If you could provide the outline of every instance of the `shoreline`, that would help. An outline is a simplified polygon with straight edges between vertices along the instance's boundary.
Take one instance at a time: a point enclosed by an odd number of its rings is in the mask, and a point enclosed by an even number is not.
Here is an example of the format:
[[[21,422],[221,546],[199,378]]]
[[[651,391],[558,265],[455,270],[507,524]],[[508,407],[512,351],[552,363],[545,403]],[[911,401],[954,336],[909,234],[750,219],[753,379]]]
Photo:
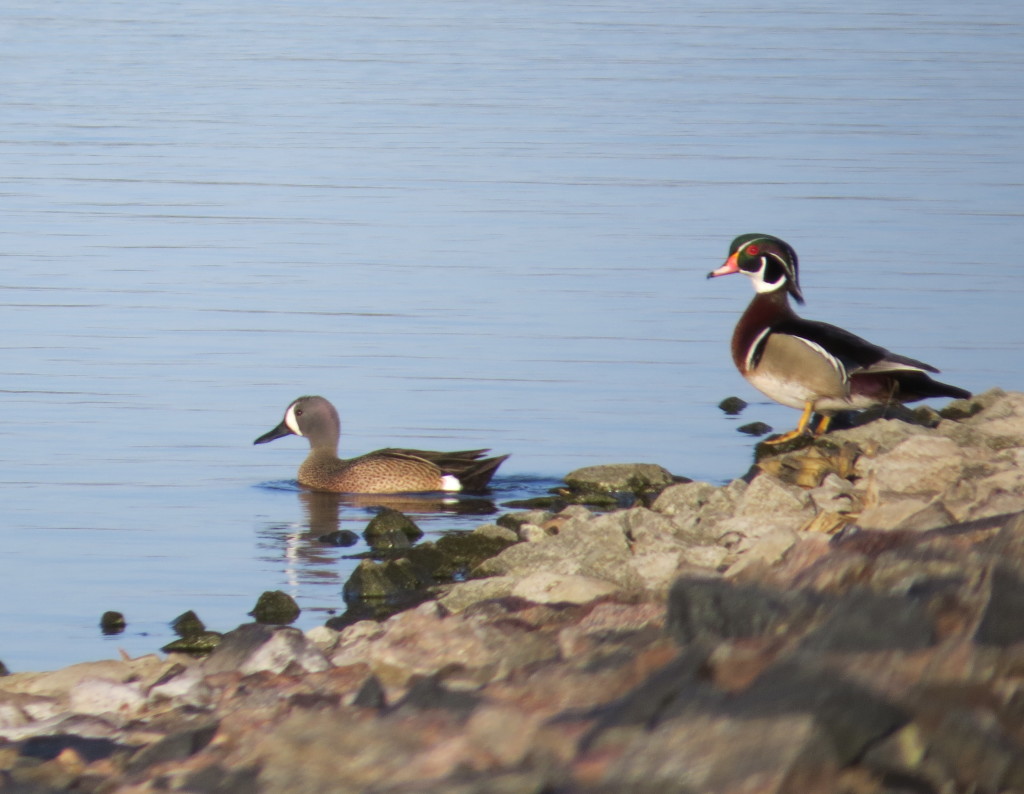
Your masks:
[[[516,511],[472,532],[501,550],[473,564],[473,579],[439,586],[433,598],[382,621],[363,620],[334,631],[244,623],[203,659],[178,654],[82,663],[54,671],[0,677],[0,767],[6,781],[33,791],[346,792],[638,791],[719,792],[888,792],[897,781],[915,791],[1024,790],[1024,432],[1024,394],[992,390],[924,417],[924,425],[884,418],[760,460],[756,471],[723,485],[675,481],[657,466],[595,467],[586,476],[639,495],[631,507],[599,511],[580,504]]]

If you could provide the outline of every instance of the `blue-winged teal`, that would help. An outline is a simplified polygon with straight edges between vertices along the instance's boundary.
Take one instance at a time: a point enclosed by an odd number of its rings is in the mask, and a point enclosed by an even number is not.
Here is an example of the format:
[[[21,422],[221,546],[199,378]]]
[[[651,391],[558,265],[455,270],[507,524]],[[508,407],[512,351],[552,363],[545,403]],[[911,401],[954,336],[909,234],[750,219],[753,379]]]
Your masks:
[[[290,434],[306,437],[310,444],[310,453],[298,470],[298,483],[313,490],[346,493],[395,493],[457,491],[477,492],[484,490],[500,465],[508,456],[484,458],[488,449],[446,452],[390,448],[378,450],[352,459],[339,459],[337,453],[340,431],[340,422],[337,411],[329,401],[319,396],[303,396],[294,401],[287,409],[283,420],[277,427],[256,439],[254,444],[262,444]]]
[[[772,444],[788,440],[806,432],[813,412],[823,415],[814,435],[824,433],[835,411],[858,410],[891,402],[909,402],[931,397],[965,398],[971,396],[967,390],[933,380],[927,373],[939,371],[926,363],[892,353],[834,325],[799,318],[789,305],[789,295],[801,305],[804,301],[798,282],[798,261],[794,249],[779,238],[763,234],[744,234],[733,240],[725,264],[708,274],[708,278],[741,272],[751,278],[756,295],[736,325],[731,344],[733,361],[742,375],[755,387],[778,403],[804,410],[797,429],[772,440]]]

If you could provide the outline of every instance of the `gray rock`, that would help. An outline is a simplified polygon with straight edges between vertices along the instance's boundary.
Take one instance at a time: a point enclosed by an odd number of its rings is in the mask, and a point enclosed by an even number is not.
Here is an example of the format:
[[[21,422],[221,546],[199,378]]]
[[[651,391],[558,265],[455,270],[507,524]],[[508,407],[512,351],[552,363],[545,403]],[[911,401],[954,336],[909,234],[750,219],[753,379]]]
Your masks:
[[[473,605],[482,601],[505,597],[510,595],[519,578],[514,576],[492,576],[487,578],[470,580],[463,582],[442,586],[438,592],[438,603],[451,613],[458,613]]]
[[[984,610],[981,622],[975,635],[976,641],[983,645],[1006,647],[1024,641],[1024,581],[1021,571],[1012,569],[1005,565],[997,565],[992,572],[988,600]]]
[[[494,539],[509,543],[517,542],[519,538],[517,534],[514,530],[498,524],[487,524],[479,526],[472,533],[479,535],[485,538]]]
[[[846,594],[829,607],[825,622],[809,635],[802,644],[802,649],[834,653],[838,652],[859,653],[892,650],[914,651],[928,647],[935,643],[935,634],[930,617],[922,601],[901,596],[878,594],[865,590]]]
[[[882,491],[895,494],[932,496],[941,493],[958,482],[964,474],[965,455],[961,448],[951,439],[930,434],[911,437],[899,443],[887,454],[877,457],[862,456],[857,462],[856,471],[859,477],[874,480]]]
[[[501,526],[514,532],[518,532],[521,525],[526,524],[540,525],[551,518],[553,514],[545,510],[529,510],[509,513],[500,516],[497,520],[497,525]]]
[[[574,604],[585,604],[618,591],[617,586],[603,579],[571,574],[559,574],[546,571],[541,571],[517,580],[510,594],[536,603],[551,604],[569,603]]]
[[[893,419],[881,419],[862,426],[829,434],[829,438],[837,444],[849,441],[855,443],[863,449],[872,451],[878,454],[884,454],[899,444],[911,437],[919,435],[928,435],[932,432],[927,428]]]
[[[686,644],[704,640],[752,638],[770,634],[806,612],[810,603],[802,597],[777,593],[756,585],[739,585],[716,578],[688,578],[680,578],[672,587],[668,601],[667,630],[679,643]]]
[[[627,590],[640,591],[643,585],[629,563],[632,554],[627,535],[623,510],[593,518],[571,518],[563,524],[556,535],[547,536],[537,542],[513,545],[496,556],[481,563],[474,571],[474,576],[516,575],[521,577],[541,571],[567,575],[583,575],[605,580]]]
[[[674,485],[665,489],[652,504],[652,510],[676,518],[679,533],[690,532],[713,538],[722,534],[717,527],[718,523],[732,516],[749,485],[741,480],[734,480],[722,488],[706,483],[698,482]]]
[[[586,493],[631,493],[636,494],[659,490],[674,483],[673,475],[661,466],[645,463],[630,463],[628,464],[610,464],[586,467],[575,470],[566,475],[565,482],[571,490]]]
[[[813,516],[813,504],[806,490],[794,485],[785,484],[776,478],[762,474],[756,477],[745,490],[736,507],[735,513],[737,517],[758,516],[756,517],[770,516],[777,517],[797,514],[807,521]]]
[[[237,670],[245,675],[260,671],[281,672],[292,665],[307,672],[315,672],[327,669],[329,665],[322,652],[298,629],[254,623],[244,625],[224,635],[223,640],[201,665],[207,674]]]

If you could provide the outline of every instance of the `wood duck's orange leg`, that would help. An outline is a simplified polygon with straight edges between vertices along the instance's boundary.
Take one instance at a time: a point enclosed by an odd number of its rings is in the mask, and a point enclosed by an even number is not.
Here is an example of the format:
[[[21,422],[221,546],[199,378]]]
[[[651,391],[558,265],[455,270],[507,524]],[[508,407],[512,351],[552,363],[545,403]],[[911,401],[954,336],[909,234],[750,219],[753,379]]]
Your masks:
[[[832,419],[832,416],[822,416],[813,434],[815,437],[823,435],[827,430]]]
[[[798,425],[796,429],[783,434],[776,438],[765,441],[766,444],[777,444],[784,443],[800,436],[805,433],[813,413],[813,402],[808,401],[805,406]]]

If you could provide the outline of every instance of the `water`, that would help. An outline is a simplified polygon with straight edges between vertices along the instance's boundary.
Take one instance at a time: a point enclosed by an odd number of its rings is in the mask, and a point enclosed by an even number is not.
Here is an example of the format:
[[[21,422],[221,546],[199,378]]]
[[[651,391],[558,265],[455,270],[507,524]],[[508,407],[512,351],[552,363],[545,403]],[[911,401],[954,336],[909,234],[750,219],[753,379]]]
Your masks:
[[[800,252],[806,316],[829,320],[943,369],[946,380],[973,390],[1024,388],[1022,289],[1016,257],[1024,195],[1024,8],[1005,3],[847,4],[825,0],[769,9],[752,4],[388,2],[6,3],[0,13],[4,108],[0,121],[0,288],[2,583],[0,658],[14,671],[152,651],[172,638],[167,621],[192,608],[214,629],[233,629],[265,589],[284,589],[299,598],[305,628],[344,608],[339,594],[354,550],[316,545],[305,497],[290,480],[305,452],[301,438],[252,447],[299,394],[324,393],[342,412],[344,455],[392,445],[512,452],[496,484],[495,501],[542,492],[571,468],[594,463],[647,460],[694,478],[725,481],[748,468],[751,443],[715,406],[731,393],[753,402],[739,420],[793,427],[796,412],[768,403],[742,381],[728,359],[727,338],[751,291],[743,278],[704,281],[737,233],[764,230],[789,240]],[[418,515],[430,532],[478,525],[486,516]],[[108,608],[127,614],[127,632],[104,639],[96,624]],[[337,525],[359,532],[369,511],[341,507]]]

